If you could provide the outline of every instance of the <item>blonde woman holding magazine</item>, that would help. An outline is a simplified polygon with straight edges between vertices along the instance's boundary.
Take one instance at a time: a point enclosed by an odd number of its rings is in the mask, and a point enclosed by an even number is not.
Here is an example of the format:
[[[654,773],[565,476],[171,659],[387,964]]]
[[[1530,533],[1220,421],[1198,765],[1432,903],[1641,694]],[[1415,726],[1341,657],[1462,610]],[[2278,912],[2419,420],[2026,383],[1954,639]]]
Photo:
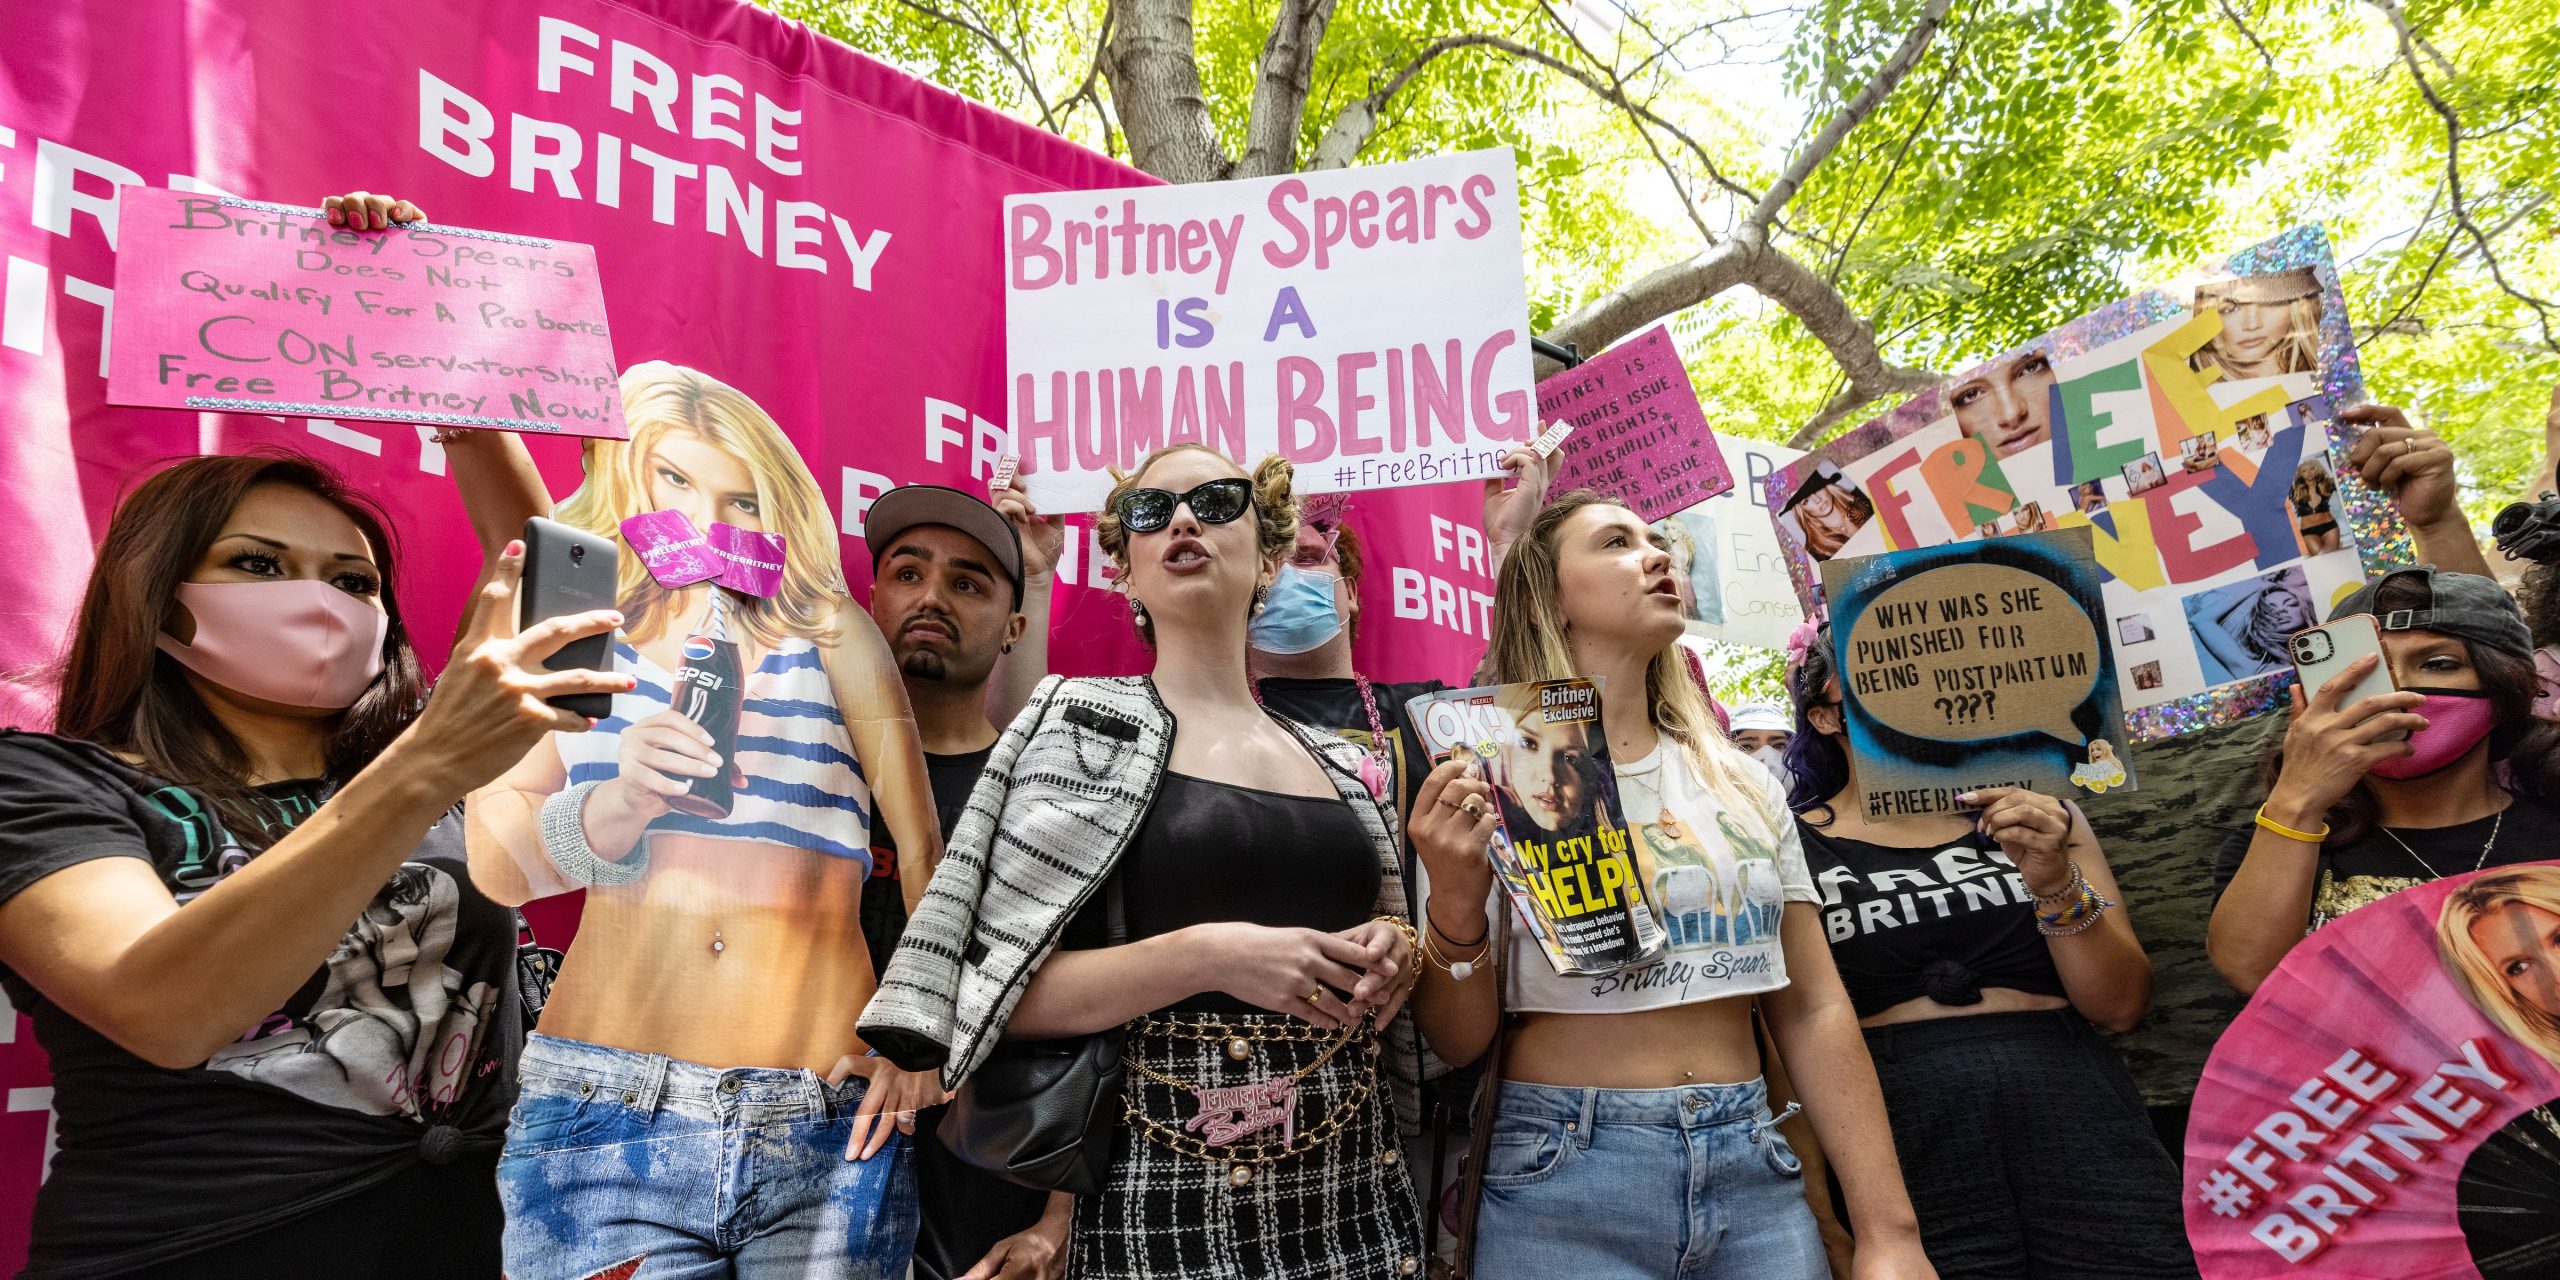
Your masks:
[[[1681,658],[1682,602],[1666,547],[1634,511],[1583,492],[1551,501],[1516,544],[1500,573],[1486,683],[1587,676],[1602,680],[1602,726],[1616,771],[1640,878],[1663,916],[1731,918],[1685,929],[1658,958],[1606,977],[1559,977],[1522,928],[1504,929],[1486,850],[1499,808],[1474,766],[1453,759],[1424,781],[1409,823],[1429,875],[1423,977],[1415,1005],[1425,1037],[1444,1060],[1468,1062],[1497,1042],[1492,1120],[1477,1136],[1483,1190],[1471,1253],[1478,1280],[1571,1276],[1576,1280],[1820,1280],[1829,1270],[1803,1191],[1801,1168],[1768,1107],[1752,1020],[1755,1005],[1784,1057],[1845,1193],[1857,1244],[1854,1280],[1932,1280],[1855,1015],[1833,967],[1793,822],[1771,775],[1724,739]],[[1655,878],[1664,864],[1708,867],[1710,875]],[[1776,912],[1782,924],[1774,935],[1736,927]]]

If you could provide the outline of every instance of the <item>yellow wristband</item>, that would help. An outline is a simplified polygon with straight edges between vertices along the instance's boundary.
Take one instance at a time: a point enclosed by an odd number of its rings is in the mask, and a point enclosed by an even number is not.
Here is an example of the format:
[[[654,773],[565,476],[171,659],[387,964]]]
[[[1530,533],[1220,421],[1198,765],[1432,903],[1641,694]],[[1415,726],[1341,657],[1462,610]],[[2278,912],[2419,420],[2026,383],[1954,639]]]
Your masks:
[[[2300,831],[2279,823],[2267,816],[2262,804],[2255,817],[2255,824],[2285,838],[2316,845],[2323,843],[2330,834],[2331,827],[2324,822],[2317,834]]]

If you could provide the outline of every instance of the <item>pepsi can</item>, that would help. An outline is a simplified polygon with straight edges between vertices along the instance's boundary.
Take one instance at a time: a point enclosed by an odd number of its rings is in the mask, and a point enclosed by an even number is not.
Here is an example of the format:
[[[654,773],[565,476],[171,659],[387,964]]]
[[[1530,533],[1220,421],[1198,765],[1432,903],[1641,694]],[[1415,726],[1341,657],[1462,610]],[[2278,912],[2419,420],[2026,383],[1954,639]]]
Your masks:
[[[732,811],[735,789],[745,782],[735,763],[735,743],[743,702],[743,670],[737,646],[729,640],[696,633],[685,640],[671,700],[672,709],[689,718],[708,733],[721,764],[712,776],[690,780],[686,792],[668,799],[671,809],[702,818],[724,818]]]

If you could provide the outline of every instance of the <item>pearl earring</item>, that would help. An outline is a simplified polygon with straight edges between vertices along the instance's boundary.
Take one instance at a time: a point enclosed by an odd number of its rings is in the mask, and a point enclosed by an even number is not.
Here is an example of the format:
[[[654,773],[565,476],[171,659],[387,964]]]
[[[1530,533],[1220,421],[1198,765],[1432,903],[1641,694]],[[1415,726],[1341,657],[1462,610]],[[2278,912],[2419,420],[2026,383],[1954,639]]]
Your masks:
[[[1269,591],[1268,587],[1258,586],[1255,591],[1251,611],[1257,615],[1265,610]]]

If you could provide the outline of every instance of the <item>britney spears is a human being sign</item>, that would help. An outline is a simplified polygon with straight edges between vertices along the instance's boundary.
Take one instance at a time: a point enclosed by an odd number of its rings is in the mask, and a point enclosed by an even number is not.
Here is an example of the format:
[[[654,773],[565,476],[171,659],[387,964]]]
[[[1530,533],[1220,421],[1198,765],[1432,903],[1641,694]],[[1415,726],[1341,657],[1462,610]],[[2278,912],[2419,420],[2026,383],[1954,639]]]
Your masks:
[[[1049,510],[1095,511],[1112,484],[1107,468],[1133,469],[1152,448],[1185,440],[1207,444],[1243,464],[1274,452],[1294,462],[1301,493],[1421,485],[1497,475],[1500,455],[1536,434],[1515,174],[1510,151],[1496,148],[1378,167],[1222,183],[1015,196],[1006,202],[1008,396],[1013,440],[1030,493]]]

